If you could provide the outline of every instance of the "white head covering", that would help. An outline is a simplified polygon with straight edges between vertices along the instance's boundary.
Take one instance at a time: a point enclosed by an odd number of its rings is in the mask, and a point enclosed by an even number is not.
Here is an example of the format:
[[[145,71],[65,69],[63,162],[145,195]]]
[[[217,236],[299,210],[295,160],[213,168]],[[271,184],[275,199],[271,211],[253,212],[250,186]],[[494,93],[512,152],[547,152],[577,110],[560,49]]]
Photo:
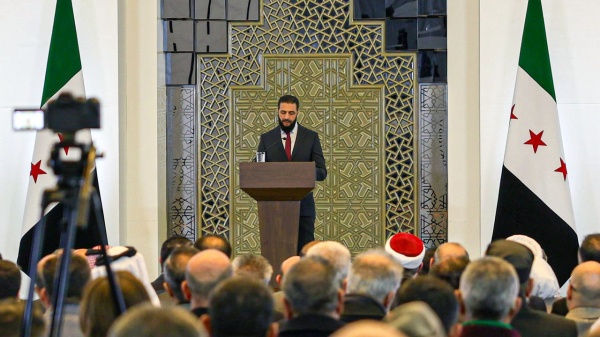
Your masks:
[[[516,242],[525,246],[531,250],[534,255],[534,259],[530,276],[533,280],[534,284],[531,296],[537,296],[543,298],[551,298],[560,297],[560,287],[556,276],[552,268],[544,258],[543,249],[536,240],[524,235],[513,235],[505,240]]]
[[[420,238],[412,234],[406,233],[397,233],[388,239],[385,246],[385,251],[392,255],[401,263],[404,268],[411,269],[418,268],[422,263],[426,250],[423,243]]]

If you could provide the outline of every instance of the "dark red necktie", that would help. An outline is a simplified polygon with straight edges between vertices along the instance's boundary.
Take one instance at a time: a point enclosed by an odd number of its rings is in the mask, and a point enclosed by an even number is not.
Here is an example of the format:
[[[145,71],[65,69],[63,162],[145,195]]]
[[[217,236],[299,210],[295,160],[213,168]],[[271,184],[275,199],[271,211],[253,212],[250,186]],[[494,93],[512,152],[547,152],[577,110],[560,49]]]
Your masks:
[[[291,161],[291,137],[289,132],[286,132],[285,149],[285,151],[289,161]]]

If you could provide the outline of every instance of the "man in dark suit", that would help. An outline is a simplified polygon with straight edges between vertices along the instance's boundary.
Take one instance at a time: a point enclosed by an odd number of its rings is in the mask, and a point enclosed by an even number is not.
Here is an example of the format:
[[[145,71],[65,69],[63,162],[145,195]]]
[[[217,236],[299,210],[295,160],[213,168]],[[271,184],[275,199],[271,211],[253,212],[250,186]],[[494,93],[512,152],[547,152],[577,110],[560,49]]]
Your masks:
[[[297,120],[300,104],[298,99],[291,95],[284,95],[278,101],[278,116],[279,126],[261,135],[257,152],[265,152],[265,162],[316,162],[316,181],[322,181],[328,176],[324,157],[318,134],[311,130],[298,124]],[[301,200],[300,211],[298,241],[298,252],[308,242],[314,241],[314,225],[316,216],[314,196],[312,192]],[[289,175],[293,180],[293,172]]]

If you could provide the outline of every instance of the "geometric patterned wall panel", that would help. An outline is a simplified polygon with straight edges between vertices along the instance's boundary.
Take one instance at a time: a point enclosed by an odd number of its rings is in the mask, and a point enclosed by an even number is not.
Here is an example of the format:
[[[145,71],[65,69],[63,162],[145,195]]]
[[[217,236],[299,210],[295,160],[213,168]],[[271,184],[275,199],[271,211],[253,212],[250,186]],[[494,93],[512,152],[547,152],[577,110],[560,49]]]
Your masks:
[[[196,141],[195,130],[196,126],[195,111],[195,86],[185,86],[177,87],[169,86],[166,88],[167,112],[167,185],[169,189],[167,193],[168,217],[168,235],[184,236],[194,240],[196,232],[196,177],[197,173],[196,156]]]
[[[345,90],[350,96],[379,90],[384,96],[380,98],[381,152],[382,193],[380,197],[381,213],[379,228],[381,240],[399,231],[417,233],[414,152],[414,133],[415,53],[388,53],[384,51],[383,26],[381,22],[353,22],[350,2],[346,0],[263,0],[259,22],[230,24],[229,53],[225,55],[198,55],[199,169],[200,226],[203,233],[219,233],[238,238],[231,234],[234,212],[229,201],[236,196],[231,179],[234,175],[233,155],[239,150],[232,135],[239,135],[233,114],[231,98],[237,86],[252,87],[279,94],[286,91],[268,89],[267,61],[270,56],[289,56],[289,65],[296,59],[317,60],[313,65],[330,60],[346,61],[348,72],[332,68],[322,68],[325,74],[323,83],[297,84],[297,78],[288,86],[289,90],[296,93],[302,102],[313,102],[314,91],[320,87],[333,92],[324,96],[342,101],[359,99],[339,96]],[[336,237],[353,247],[353,254],[366,247],[382,244],[375,239],[377,232],[362,229],[366,217],[374,216],[369,208],[357,206],[361,211],[352,211],[353,204],[348,204],[336,211],[319,213],[320,236]],[[245,251],[258,252],[257,243],[245,241],[256,240],[256,235],[241,235],[240,242],[233,242],[236,252]],[[348,118],[349,127],[346,131],[354,131],[357,121],[354,111],[328,112],[330,118],[337,113],[340,118]],[[331,156],[327,164],[332,171],[341,172],[335,146],[329,144]],[[318,111],[305,114],[306,126],[319,130]],[[365,169],[348,166],[346,173],[360,183]],[[260,113],[271,113],[270,120],[275,118],[274,105],[260,106]],[[318,198],[328,198],[326,193],[336,188],[319,185]],[[360,143],[360,134],[365,130],[348,133],[348,141]],[[330,76],[346,76],[347,84],[327,80]],[[366,239],[350,234],[355,229],[369,234]],[[319,131],[322,140],[333,134],[333,130]],[[332,207],[333,203],[317,201],[317,207]],[[322,125],[344,125],[339,119]],[[286,88],[283,78],[274,81]],[[320,71],[309,67],[306,71],[316,74]],[[337,184],[329,176],[325,183]],[[313,104],[318,107],[324,104]]]
[[[428,248],[436,247],[447,241],[448,217],[447,200],[448,194],[447,165],[447,84],[419,84],[419,143],[420,211],[420,237]]]
[[[232,87],[232,177],[233,205],[234,215],[231,222],[233,230],[232,240],[236,246],[238,254],[259,253],[259,235],[256,203],[245,193],[239,189],[239,162],[248,161],[255,153],[261,134],[276,126],[275,120],[278,98],[287,92],[301,97],[299,123],[319,133],[328,172],[327,180],[318,183],[314,191],[317,208],[317,218],[315,229],[317,239],[332,240],[342,242],[352,251],[357,252],[382,244],[385,202],[383,196],[383,174],[385,165],[383,159],[383,86],[351,86],[351,60],[349,56],[324,56],[308,57],[270,55],[264,57],[264,88]]]

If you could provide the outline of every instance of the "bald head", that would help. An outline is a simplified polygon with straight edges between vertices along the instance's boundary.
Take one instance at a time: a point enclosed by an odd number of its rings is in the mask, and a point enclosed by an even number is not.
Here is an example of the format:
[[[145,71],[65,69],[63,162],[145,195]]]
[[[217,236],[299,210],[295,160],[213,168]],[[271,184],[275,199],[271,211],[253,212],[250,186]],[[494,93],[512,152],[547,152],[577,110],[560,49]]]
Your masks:
[[[346,325],[342,328],[335,332],[331,337],[405,337],[407,336],[396,329],[392,327],[387,324],[381,322],[370,320],[363,320],[355,322]]]
[[[574,269],[571,275],[571,280],[567,296],[568,305],[570,310],[579,307],[591,307],[600,308],[600,263],[593,261],[589,261],[587,262],[583,262]]]
[[[438,247],[434,255],[434,263],[437,263],[448,257],[464,257],[469,258],[468,252],[466,250],[461,244],[457,243],[445,243]]]
[[[294,265],[298,262],[300,261],[300,256],[293,256],[283,261],[283,263],[281,265],[281,272],[282,276]]]
[[[215,249],[207,249],[193,256],[189,261],[186,268],[186,283],[191,293],[192,302],[207,301],[210,293],[220,282],[232,276],[232,268],[231,263],[227,255],[222,252]]]

